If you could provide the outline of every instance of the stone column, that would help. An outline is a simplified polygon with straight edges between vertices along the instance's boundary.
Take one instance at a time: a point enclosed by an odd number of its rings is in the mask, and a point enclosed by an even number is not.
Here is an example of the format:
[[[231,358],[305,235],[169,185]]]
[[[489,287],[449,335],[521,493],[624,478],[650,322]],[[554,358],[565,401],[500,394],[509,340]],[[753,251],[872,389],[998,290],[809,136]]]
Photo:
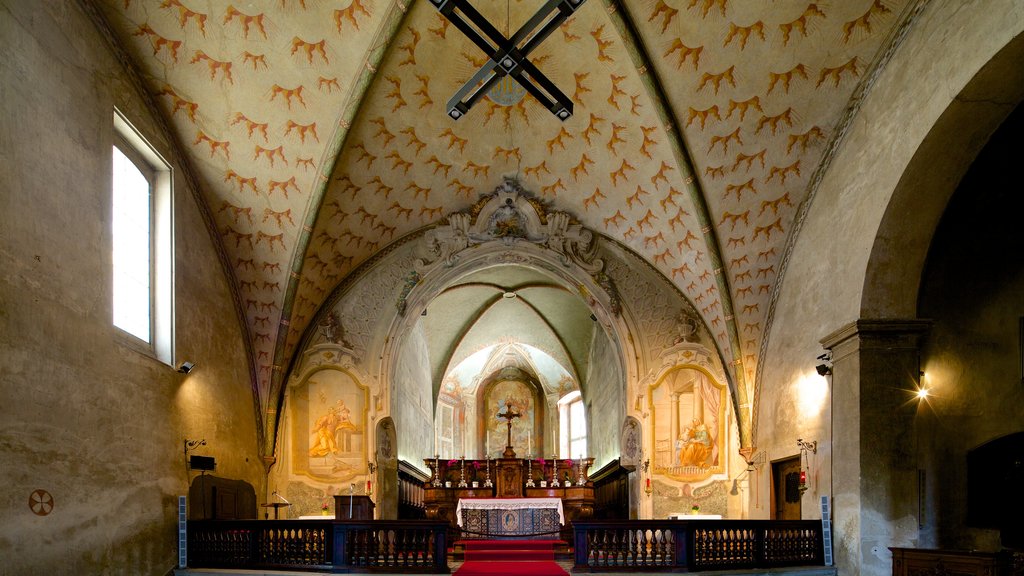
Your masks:
[[[840,574],[859,574],[863,576],[886,576],[892,573],[889,546],[913,546],[918,536],[917,465],[913,442],[915,403],[909,402],[919,380],[919,344],[932,323],[924,320],[859,320],[833,333],[820,342],[832,352],[833,436],[833,536],[835,560]]]

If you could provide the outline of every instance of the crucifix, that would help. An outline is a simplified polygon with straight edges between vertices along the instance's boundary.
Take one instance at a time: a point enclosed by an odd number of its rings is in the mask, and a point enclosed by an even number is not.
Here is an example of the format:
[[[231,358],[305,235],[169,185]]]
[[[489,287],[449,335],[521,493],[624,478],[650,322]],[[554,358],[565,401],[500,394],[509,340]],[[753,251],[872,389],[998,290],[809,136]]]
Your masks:
[[[515,458],[516,454],[512,446],[511,430],[512,426],[512,420],[522,416],[522,414],[513,411],[511,399],[506,399],[504,409],[497,414],[496,417],[507,419],[507,445],[502,455],[505,458]]]

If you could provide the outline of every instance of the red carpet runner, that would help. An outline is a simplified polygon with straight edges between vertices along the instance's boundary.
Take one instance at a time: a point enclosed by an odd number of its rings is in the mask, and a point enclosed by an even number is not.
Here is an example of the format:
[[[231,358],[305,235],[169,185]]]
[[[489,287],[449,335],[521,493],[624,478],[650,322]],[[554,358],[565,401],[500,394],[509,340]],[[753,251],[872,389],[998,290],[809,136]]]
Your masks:
[[[455,572],[455,576],[491,576],[504,575],[527,576],[566,576],[567,572],[554,561],[554,546],[563,542],[556,540],[464,540],[464,564]]]

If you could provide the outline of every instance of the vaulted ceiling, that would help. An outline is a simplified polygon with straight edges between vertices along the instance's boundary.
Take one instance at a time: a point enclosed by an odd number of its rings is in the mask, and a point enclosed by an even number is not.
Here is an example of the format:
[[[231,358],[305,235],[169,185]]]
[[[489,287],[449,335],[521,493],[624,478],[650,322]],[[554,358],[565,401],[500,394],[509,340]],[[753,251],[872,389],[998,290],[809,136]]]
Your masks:
[[[575,115],[563,123],[513,84],[503,86],[456,122],[446,116],[445,103],[486,60],[480,50],[426,2],[379,0],[273,0],[226,3],[203,0],[88,0],[94,2],[178,138],[197,180],[235,285],[249,335],[258,390],[265,402],[274,377],[271,366],[286,366],[319,307],[346,276],[393,240],[470,206],[509,174],[557,210],[569,212],[587,227],[629,246],[675,283],[701,313],[738,387],[752,393],[773,293],[784,269],[786,246],[798,228],[801,211],[891,34],[900,22],[906,0],[590,0],[531,54],[531,61],[575,102]],[[502,32],[514,31],[539,8],[542,0],[478,0],[474,5]]]

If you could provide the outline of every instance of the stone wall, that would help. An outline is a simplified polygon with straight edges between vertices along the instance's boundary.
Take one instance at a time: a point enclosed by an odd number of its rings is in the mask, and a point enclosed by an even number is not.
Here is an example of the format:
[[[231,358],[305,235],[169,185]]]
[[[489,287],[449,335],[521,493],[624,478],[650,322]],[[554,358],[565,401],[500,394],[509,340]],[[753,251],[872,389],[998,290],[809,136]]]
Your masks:
[[[93,25],[74,2],[52,1],[6,3],[0,10],[0,41],[7,49],[0,65],[0,174],[0,358],[4,367],[0,374],[0,473],[5,488],[0,543],[5,572],[16,574],[165,574],[177,563],[176,496],[186,494],[195,474],[185,470],[184,439],[207,440],[195,453],[216,458],[216,475],[263,486],[248,365],[239,323],[224,274],[204,222],[166,137]],[[175,312],[177,361],[188,359],[197,366],[189,376],[132,349],[111,322],[111,171],[112,119],[116,105],[175,168]],[[37,489],[52,495],[53,509],[46,515],[35,515],[28,502]]]

